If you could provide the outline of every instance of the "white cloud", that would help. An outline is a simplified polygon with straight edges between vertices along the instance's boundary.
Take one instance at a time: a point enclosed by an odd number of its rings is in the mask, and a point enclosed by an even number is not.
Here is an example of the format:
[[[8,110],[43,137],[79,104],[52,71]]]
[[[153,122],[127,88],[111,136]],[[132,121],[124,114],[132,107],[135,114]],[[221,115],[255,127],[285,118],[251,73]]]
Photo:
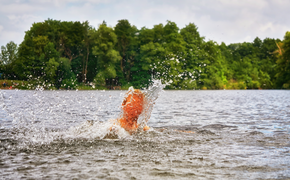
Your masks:
[[[228,44],[236,42],[251,41],[257,36],[262,39],[266,37],[275,38],[282,38],[287,30],[290,30],[290,19],[286,17],[290,8],[290,0],[284,0],[208,0],[204,1],[196,0],[146,0],[142,1],[130,0],[36,0],[12,0],[8,1],[0,0],[0,26],[2,26],[2,32],[11,32],[15,33],[6,33],[5,37],[1,34],[0,41],[0,45],[7,43],[7,38],[19,43],[23,40],[24,32],[30,28],[33,22],[43,21],[49,18],[65,21],[83,21],[88,20],[90,24],[97,28],[104,19],[108,25],[115,26],[118,20],[123,19],[128,19],[130,23],[140,28],[144,26],[151,28],[156,24],[162,23],[165,24],[167,20],[174,21],[181,29],[190,22],[196,24],[201,35],[209,39],[219,42],[223,41]]]
[[[20,33],[16,31],[8,31],[2,30],[0,34],[0,38],[2,42],[3,41],[2,45],[1,43],[0,46],[4,45],[2,46],[5,46],[8,42],[13,41],[17,44],[19,45],[22,42],[20,41],[15,41],[18,39],[22,39],[22,41],[24,37],[24,33]],[[12,37],[14,38],[11,38]]]
[[[11,4],[1,5],[0,8],[0,12],[6,14],[18,14],[29,13],[33,13],[41,11],[43,11],[45,8],[41,6],[36,6],[32,4],[15,3],[13,3]]]
[[[269,23],[262,24],[259,29],[260,30],[263,32],[268,31],[273,31],[274,29],[273,24],[271,22],[267,22]]]
[[[256,9],[261,9],[265,8],[268,4],[269,3],[265,0],[254,0],[256,1],[250,0],[220,0],[221,4],[225,7],[232,8],[239,8]],[[214,2],[213,4],[215,4]]]

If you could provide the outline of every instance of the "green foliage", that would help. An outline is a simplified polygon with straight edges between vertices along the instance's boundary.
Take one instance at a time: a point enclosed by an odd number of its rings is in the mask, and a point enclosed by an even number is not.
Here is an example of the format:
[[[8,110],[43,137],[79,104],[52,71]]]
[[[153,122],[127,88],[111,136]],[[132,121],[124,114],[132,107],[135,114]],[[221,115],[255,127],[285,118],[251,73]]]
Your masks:
[[[56,74],[57,69],[59,65],[59,64],[60,63],[56,62],[54,58],[51,58],[46,64],[46,66],[44,70],[44,71],[46,75],[46,77],[49,81],[53,82],[57,81],[55,80]]]
[[[277,62],[277,68],[276,66],[277,72],[276,76],[277,80],[277,83],[278,87],[281,87],[285,89],[290,89],[290,32],[287,31],[284,37],[282,47],[278,47],[281,49],[281,54],[278,54],[277,57],[278,57]]]
[[[119,64],[116,64],[116,68],[118,76],[118,80],[115,85],[122,84],[126,84],[131,81],[134,81],[134,78],[131,78],[136,75],[131,71],[135,70],[134,66],[136,65],[137,58],[138,52],[139,54],[138,43],[138,29],[134,26],[131,25],[128,20],[119,20],[115,28],[114,27],[114,31],[117,36],[116,50],[118,51],[121,57]]]
[[[67,89],[74,89],[78,88],[76,81],[76,79],[73,75],[71,78],[65,79],[62,80],[62,83],[60,88]]]
[[[15,79],[15,73],[13,72],[13,68],[18,57],[18,48],[17,44],[16,44],[12,41],[10,41],[10,42],[5,45],[7,46],[1,46],[0,62],[1,76],[0,78]]]
[[[251,42],[238,43],[227,45],[223,42],[219,45],[213,41],[207,41],[199,34],[197,26],[191,22],[180,30],[175,23],[168,20],[166,24],[157,24],[151,29],[145,27],[138,29],[127,20],[119,20],[114,28],[108,27],[105,22],[96,29],[89,25],[89,21],[81,22],[70,22],[49,19],[43,22],[34,23],[30,29],[25,32],[24,40],[18,47],[14,42],[10,42],[5,46],[1,46],[0,63],[0,69],[1,79],[17,79],[27,83],[21,88],[33,89],[37,86],[49,89],[53,88],[70,89],[105,89],[110,87],[127,88],[132,85],[136,88],[146,88],[151,84],[153,79],[159,79],[166,85],[166,89],[253,89],[290,88],[290,32],[286,32],[283,40],[267,38],[262,40],[257,37]]]
[[[121,58],[118,51],[114,50],[114,47],[117,42],[117,37],[114,32],[112,28],[108,27],[104,24],[101,24],[99,28],[96,33],[97,38],[98,37],[95,41],[95,45],[93,48],[93,55],[97,56],[98,58],[98,72],[94,80],[94,82],[98,85],[105,85],[105,80],[111,78],[115,78],[117,74],[116,73],[115,65]]]
[[[10,42],[5,45],[7,46],[1,46],[0,63],[4,65],[7,65],[13,63],[17,58],[17,51],[18,49],[17,44],[16,44],[12,41],[10,41]]]

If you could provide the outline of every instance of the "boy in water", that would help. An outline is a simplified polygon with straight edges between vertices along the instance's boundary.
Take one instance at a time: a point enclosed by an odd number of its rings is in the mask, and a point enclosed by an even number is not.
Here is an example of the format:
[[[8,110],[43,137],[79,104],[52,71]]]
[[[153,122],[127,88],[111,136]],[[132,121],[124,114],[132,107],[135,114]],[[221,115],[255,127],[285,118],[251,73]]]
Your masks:
[[[119,125],[131,134],[137,131],[138,128],[140,124],[138,124],[138,119],[146,107],[145,106],[145,102],[146,98],[143,92],[137,89],[129,89],[122,104],[122,107],[123,113],[119,119],[117,120]],[[174,130],[178,132],[189,133],[195,133],[192,131],[178,130]],[[149,126],[146,126],[142,129],[145,131],[149,130]],[[112,130],[112,126],[111,129],[109,130]]]
[[[137,131],[139,125],[137,122],[140,115],[145,107],[144,106],[145,95],[140,90],[136,89],[132,90],[129,90],[122,104],[122,107],[123,113],[120,119],[118,119],[118,122],[122,128],[123,128],[131,134]],[[149,127],[147,126],[146,125],[143,129],[144,131],[149,130]]]

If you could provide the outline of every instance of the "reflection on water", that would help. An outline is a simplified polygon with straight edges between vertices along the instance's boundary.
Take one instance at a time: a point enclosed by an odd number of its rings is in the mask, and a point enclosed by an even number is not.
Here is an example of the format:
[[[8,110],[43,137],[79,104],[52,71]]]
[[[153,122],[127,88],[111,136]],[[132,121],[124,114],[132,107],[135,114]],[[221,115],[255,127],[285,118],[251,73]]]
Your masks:
[[[71,179],[75,178],[84,179],[210,179],[286,179],[290,177],[290,91],[250,91],[164,91],[157,100],[148,123],[152,130],[130,136],[121,134],[118,139],[102,139],[109,125],[109,119],[115,119],[119,114],[125,91],[1,91],[0,104],[3,108],[0,112],[0,176],[9,179],[31,178],[36,179],[57,179],[62,178]],[[195,133],[185,133],[181,131],[194,131]]]

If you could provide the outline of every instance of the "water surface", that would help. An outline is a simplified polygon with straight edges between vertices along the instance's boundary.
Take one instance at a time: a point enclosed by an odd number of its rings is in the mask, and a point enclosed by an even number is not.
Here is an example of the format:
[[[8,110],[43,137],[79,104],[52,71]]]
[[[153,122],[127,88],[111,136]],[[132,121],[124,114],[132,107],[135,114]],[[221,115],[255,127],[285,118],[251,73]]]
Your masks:
[[[156,102],[148,124],[152,130],[130,136],[125,135],[115,139],[105,139],[107,120],[117,118],[120,112],[120,107],[125,91],[1,91],[0,101],[3,108],[0,112],[0,176],[6,179],[74,179],[205,179],[290,179],[290,91],[274,90],[253,91],[255,90],[233,91],[164,91]],[[195,133],[186,133],[182,131],[191,131]]]

